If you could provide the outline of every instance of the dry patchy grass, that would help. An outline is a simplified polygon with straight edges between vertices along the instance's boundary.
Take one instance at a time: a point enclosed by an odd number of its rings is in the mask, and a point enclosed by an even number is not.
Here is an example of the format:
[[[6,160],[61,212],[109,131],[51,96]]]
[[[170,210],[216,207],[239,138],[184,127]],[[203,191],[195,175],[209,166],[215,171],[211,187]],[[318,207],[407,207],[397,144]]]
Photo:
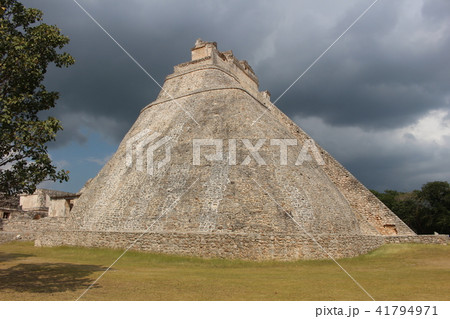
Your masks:
[[[368,298],[334,262],[328,260],[285,262],[255,262],[236,260],[206,259],[134,252],[130,251],[84,296],[82,300],[367,300]],[[71,247],[43,248],[35,247],[29,242],[12,242],[0,246],[0,300],[74,300],[122,253],[118,250]],[[450,300],[450,246],[403,244],[385,246],[366,255],[348,259],[342,259],[338,262],[377,300]]]

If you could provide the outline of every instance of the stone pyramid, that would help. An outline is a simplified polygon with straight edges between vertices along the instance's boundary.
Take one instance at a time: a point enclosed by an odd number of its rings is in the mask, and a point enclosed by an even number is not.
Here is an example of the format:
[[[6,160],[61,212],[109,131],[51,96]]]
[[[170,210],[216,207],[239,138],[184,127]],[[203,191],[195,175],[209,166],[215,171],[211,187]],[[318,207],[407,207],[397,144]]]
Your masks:
[[[57,243],[96,246],[126,247],[134,238],[138,239],[134,248],[168,253],[253,259],[286,259],[354,256],[368,251],[384,243],[383,237],[416,235],[351,174],[274,105],[270,101],[270,93],[258,91],[258,79],[247,62],[237,60],[231,51],[219,52],[216,43],[197,40],[192,52],[192,60],[174,67],[174,73],[168,76],[157,99],[141,110],[138,118],[124,138],[115,154],[86,188],[68,217],[66,233]]]

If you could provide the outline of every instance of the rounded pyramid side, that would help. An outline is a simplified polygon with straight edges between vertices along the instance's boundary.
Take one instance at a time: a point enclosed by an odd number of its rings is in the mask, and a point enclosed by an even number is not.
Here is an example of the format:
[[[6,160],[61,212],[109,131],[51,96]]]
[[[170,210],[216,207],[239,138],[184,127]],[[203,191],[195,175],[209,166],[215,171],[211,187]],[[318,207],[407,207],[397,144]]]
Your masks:
[[[294,165],[302,145],[294,146],[287,159],[288,165],[280,166],[278,148],[269,142],[275,139],[292,139],[296,137],[275,117],[268,118],[265,126],[250,124],[255,115],[265,110],[264,104],[241,85],[239,81],[217,68],[201,68],[182,75],[169,77],[164,86],[165,92],[153,103],[142,111],[136,122],[127,134],[112,158],[88,186],[72,211],[70,218],[72,227],[83,230],[124,231],[144,231],[151,226],[152,231],[180,232],[285,233],[299,234],[305,231],[316,234],[332,233],[349,234],[361,234],[360,224],[351,207],[320,166],[313,162],[306,162],[300,167]],[[168,145],[171,150],[171,162],[152,173],[137,170],[137,159],[133,157],[133,165],[127,167],[127,145],[132,138],[144,132],[149,136],[158,132],[158,138],[169,137]],[[207,161],[204,156],[216,152],[207,148],[201,158],[201,165],[193,165],[193,143],[194,139],[213,139],[223,141],[223,161]],[[244,140],[253,145],[264,140],[259,152],[266,164],[260,165],[251,156]],[[236,163],[230,166],[229,149],[234,140],[236,144]],[[155,152],[155,162],[166,156],[162,147],[159,154]],[[288,215],[289,214],[301,223],[303,229],[299,229]],[[164,94],[176,96],[176,100],[168,99]],[[251,158],[248,165],[243,165],[247,157]],[[195,123],[185,111],[194,117]],[[200,89],[196,91],[195,82]],[[144,158],[143,167],[147,164]]]
[[[111,159],[88,186],[69,216],[70,225],[73,229],[130,232],[151,230],[156,232],[257,233],[374,235],[409,234],[414,233],[320,146],[319,151],[325,162],[325,166],[313,161],[306,161],[301,166],[295,165],[302,147],[310,137],[269,101],[265,95],[257,90],[257,80],[247,63],[236,60],[231,53],[220,53],[212,47],[211,54],[189,63],[176,66],[174,74],[168,76],[156,101],[145,107]],[[220,144],[221,155],[219,160],[211,160],[219,150],[210,146],[203,149],[199,165],[194,164],[194,140],[209,140]],[[280,147],[272,144],[272,140],[298,140],[298,144],[289,147],[286,164],[281,166]],[[268,110],[254,126],[253,120]],[[170,149],[170,161],[165,160]],[[264,160],[258,163],[256,154]]]

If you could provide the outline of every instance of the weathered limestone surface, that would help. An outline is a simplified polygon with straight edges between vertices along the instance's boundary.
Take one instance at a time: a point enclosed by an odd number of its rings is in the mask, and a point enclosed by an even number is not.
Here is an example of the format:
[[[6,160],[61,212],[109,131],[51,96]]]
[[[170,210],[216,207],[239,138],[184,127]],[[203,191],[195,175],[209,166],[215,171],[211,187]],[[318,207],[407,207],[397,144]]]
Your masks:
[[[49,232],[60,231],[67,229],[65,222],[66,218],[49,218],[47,217],[39,219],[33,219],[32,217],[21,214],[23,215],[21,216],[2,221],[2,227],[0,233],[0,243],[1,243],[18,239],[30,241],[36,240],[36,238]]]
[[[269,93],[258,91],[258,79],[247,62],[237,60],[231,51],[219,52],[215,43],[198,41],[192,51],[192,61],[175,66],[174,73],[167,77],[161,92],[154,102],[145,107],[111,159],[87,186],[68,216],[65,231],[47,232],[36,241],[40,245],[73,245],[125,247],[137,234],[148,231],[137,244],[136,249],[191,255],[254,259],[271,259],[326,258],[317,244],[310,240],[306,233],[318,238],[334,257],[352,256],[366,252],[383,244],[386,236],[417,236],[396,216],[323,149],[318,148],[326,164],[322,166],[315,161],[307,161],[299,166],[294,165],[302,147],[309,136],[271,103]],[[127,164],[127,143],[146,130],[170,138],[171,158],[169,165],[154,168],[152,173],[136,170],[138,164],[134,156],[131,166]],[[204,156],[216,154],[213,146],[203,147],[200,165],[193,165],[193,139],[223,139],[223,161],[207,161]],[[270,139],[294,139],[298,141],[297,146],[289,146],[286,165],[280,165],[280,147],[269,143]],[[258,151],[265,164],[259,166],[244,144],[243,138],[254,146],[260,138],[266,140]],[[154,153],[155,162],[161,161],[166,155],[163,147]],[[234,162],[229,152],[235,143],[237,156]],[[249,165],[241,165],[249,157]],[[264,113],[253,126],[252,122]],[[292,217],[302,226],[294,224]],[[144,158],[143,168],[148,164]]]
[[[7,242],[14,241],[16,238],[17,234],[14,233],[1,231],[0,234],[0,244],[6,243]]]
[[[18,240],[23,241],[32,241],[36,240],[37,233],[31,232],[9,232],[1,231],[0,234],[0,244]]]
[[[449,244],[448,235],[410,236],[390,236],[354,235],[350,236],[340,235],[314,235],[315,243],[308,235],[275,233],[269,234],[221,233],[189,232],[154,232],[150,233],[83,231],[56,231],[50,232],[36,240],[36,246],[56,246],[71,245],[93,247],[104,247],[126,249],[132,243],[136,241],[132,249],[137,250],[183,255],[236,259],[267,260],[273,259],[280,260],[311,259],[343,258],[355,256],[369,252],[387,243],[406,243],[410,242],[432,244]],[[318,242],[325,250],[319,249]]]
[[[51,204],[51,197],[56,196],[73,195],[70,193],[46,189],[37,189],[33,194],[27,195],[20,195],[20,205],[23,211],[37,211],[42,210],[47,211]]]
[[[38,236],[47,234],[48,232],[64,230],[67,229],[65,223],[65,218],[47,218],[35,219],[22,217],[3,221],[2,231],[0,231],[0,235],[3,239],[4,243],[7,238],[14,240],[18,234],[21,240],[35,240]]]

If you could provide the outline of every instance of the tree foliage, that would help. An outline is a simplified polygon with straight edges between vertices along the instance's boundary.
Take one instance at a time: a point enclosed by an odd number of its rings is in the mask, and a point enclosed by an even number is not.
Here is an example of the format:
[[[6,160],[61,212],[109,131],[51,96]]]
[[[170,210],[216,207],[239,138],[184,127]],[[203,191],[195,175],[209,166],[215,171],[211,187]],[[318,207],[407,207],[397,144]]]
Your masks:
[[[68,172],[63,170],[57,171],[48,154],[46,143],[54,140],[57,132],[62,129],[59,121],[52,117],[40,119],[39,112],[53,108],[58,98],[58,92],[48,91],[42,83],[49,64],[53,63],[58,67],[66,67],[74,63],[74,59],[67,53],[57,52],[70,41],[67,36],[62,35],[56,26],[46,24],[42,22],[42,11],[32,8],[26,8],[16,0],[2,0],[0,11],[0,102],[1,106],[0,121],[0,192],[12,194],[22,192],[32,193],[38,184],[44,180],[61,181],[68,181]]]
[[[376,191],[372,191],[376,196],[411,228],[418,234],[431,234],[435,232],[443,234],[450,234],[450,183],[443,181],[430,182],[422,186],[421,190],[417,190],[407,193],[398,192],[393,190],[387,190],[382,193]]]

